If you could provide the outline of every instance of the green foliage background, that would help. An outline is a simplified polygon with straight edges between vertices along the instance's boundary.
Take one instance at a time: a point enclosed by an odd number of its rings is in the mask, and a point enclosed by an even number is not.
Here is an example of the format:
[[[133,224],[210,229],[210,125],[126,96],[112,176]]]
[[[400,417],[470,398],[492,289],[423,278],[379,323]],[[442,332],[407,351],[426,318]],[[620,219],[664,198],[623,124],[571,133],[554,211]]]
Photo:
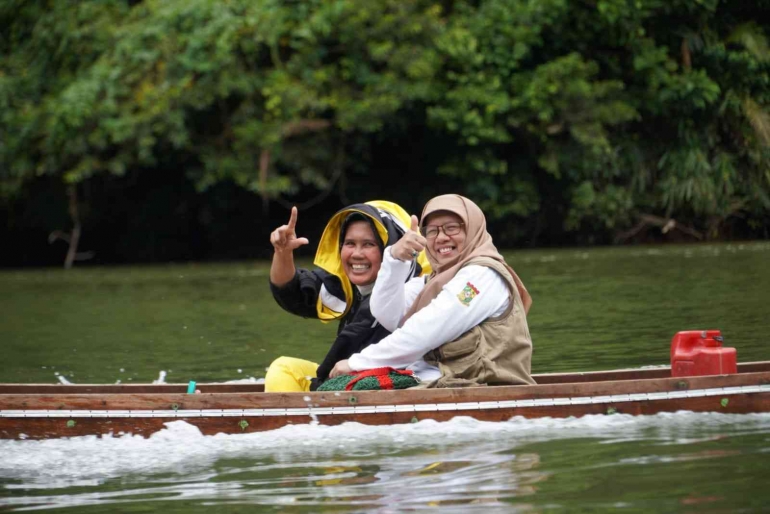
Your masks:
[[[2,1],[0,5],[0,183],[5,237],[17,237],[19,243],[1,256],[4,263],[30,263],[46,251],[36,245],[46,231],[68,226],[66,191],[77,190],[85,239],[106,262],[259,255],[269,229],[282,222],[287,206],[296,203],[314,215],[306,223],[315,230],[339,205],[374,198],[393,199],[415,212],[434,194],[452,191],[474,198],[485,210],[501,246],[608,242],[632,239],[645,216],[673,219],[701,238],[767,237],[770,224],[770,54],[767,28],[758,22],[770,9],[770,1],[732,2],[713,0],[488,0],[484,1],[320,0],[99,0]]]

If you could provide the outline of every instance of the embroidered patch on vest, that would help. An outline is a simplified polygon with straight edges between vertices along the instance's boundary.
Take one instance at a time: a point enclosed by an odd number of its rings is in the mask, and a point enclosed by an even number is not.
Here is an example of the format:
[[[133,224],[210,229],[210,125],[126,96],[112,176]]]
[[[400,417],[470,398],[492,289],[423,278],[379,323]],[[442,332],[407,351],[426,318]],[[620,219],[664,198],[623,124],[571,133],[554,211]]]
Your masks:
[[[479,293],[478,289],[474,285],[469,282],[468,281],[466,285],[463,289],[457,296],[461,303],[466,306],[469,306],[471,302]]]

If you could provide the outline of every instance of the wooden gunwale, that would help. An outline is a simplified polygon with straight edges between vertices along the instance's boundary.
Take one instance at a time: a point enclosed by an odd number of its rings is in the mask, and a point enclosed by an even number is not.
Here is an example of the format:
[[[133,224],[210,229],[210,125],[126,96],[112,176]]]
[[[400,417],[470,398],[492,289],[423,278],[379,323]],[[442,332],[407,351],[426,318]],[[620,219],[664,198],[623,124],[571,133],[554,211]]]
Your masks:
[[[13,394],[68,394],[101,394],[186,394],[188,384],[55,384],[0,384],[0,395]],[[670,378],[670,366],[652,368],[566,373],[537,374],[533,376],[538,386],[557,384],[568,384],[592,382],[627,381]],[[264,392],[264,385],[258,384],[200,383],[196,388],[203,393],[253,393]],[[770,371],[770,361],[738,363],[738,374]],[[497,386],[493,389],[498,389],[507,386]]]
[[[475,402],[553,398],[588,397],[611,395],[695,390],[715,388],[768,385],[770,381],[770,371],[681,378],[660,378],[519,386],[505,386],[425,390],[326,392],[300,393],[249,393],[235,392],[190,394],[182,393],[107,393],[98,395],[73,393],[65,394],[0,394],[0,410],[132,410],[249,409],[274,409],[320,407],[340,407],[353,405],[392,405]]]

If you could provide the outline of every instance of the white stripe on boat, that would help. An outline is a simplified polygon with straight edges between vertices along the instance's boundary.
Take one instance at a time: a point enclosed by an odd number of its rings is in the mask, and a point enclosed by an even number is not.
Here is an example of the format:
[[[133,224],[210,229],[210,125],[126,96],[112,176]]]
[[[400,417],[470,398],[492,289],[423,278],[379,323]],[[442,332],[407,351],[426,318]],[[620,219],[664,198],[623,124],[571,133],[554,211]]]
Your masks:
[[[331,407],[240,409],[135,410],[0,410],[0,418],[190,418],[213,417],[254,417],[332,415],[348,415],[399,412],[423,412],[526,408],[548,406],[596,404],[613,404],[626,402],[670,400],[709,396],[726,396],[756,393],[770,393],[770,384],[763,385],[702,389],[702,390],[643,393],[564,398],[532,399],[457,403],[435,403],[404,405],[372,405]]]

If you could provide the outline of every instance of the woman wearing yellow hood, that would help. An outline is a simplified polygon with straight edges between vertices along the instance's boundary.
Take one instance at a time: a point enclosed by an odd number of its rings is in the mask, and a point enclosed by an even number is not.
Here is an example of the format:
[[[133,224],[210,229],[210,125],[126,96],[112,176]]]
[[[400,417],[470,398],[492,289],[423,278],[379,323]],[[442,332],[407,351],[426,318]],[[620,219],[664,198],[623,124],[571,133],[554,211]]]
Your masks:
[[[410,217],[399,205],[390,202],[373,201],[362,204],[354,204],[339,211],[328,222],[320,241],[314,262],[318,269],[308,270],[294,267],[293,250],[308,243],[308,239],[296,236],[297,209],[293,207],[289,223],[278,228],[271,235],[274,253],[270,274],[270,289],[277,303],[285,310],[293,314],[324,321],[339,320],[337,335],[328,353],[320,365],[306,360],[281,356],[271,364],[266,375],[265,390],[269,392],[297,392],[315,390],[328,376],[335,363],[343,360],[386,337],[390,332],[374,319],[369,308],[369,297],[382,262],[383,250],[400,239],[410,226]],[[409,273],[410,278],[430,271],[425,255],[419,255]]]

